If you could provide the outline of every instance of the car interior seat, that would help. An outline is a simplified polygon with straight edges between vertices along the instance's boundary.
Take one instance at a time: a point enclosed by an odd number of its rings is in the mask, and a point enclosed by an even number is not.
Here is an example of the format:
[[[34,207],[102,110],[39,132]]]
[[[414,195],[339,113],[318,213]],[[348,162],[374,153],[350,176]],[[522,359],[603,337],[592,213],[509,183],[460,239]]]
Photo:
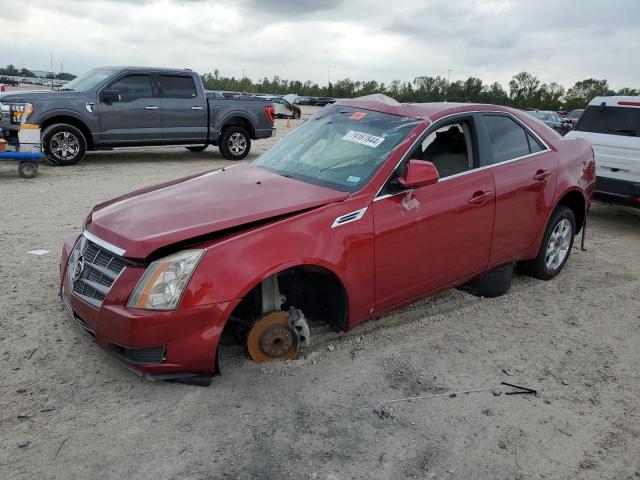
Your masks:
[[[469,170],[471,167],[470,162],[465,135],[457,125],[453,125],[443,132],[437,132],[434,141],[428,145],[423,154],[422,159],[433,163],[436,167],[441,178],[457,174]]]

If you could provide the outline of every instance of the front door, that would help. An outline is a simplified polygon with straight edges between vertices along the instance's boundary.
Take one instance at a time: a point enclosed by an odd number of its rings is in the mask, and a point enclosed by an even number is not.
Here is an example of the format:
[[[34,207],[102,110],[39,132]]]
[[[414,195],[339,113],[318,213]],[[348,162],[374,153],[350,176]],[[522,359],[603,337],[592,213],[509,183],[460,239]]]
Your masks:
[[[478,152],[473,119],[469,117],[437,125],[429,129],[423,141],[409,157],[430,161],[438,168],[441,179],[435,184],[403,192],[394,191],[393,176],[374,202],[376,304],[377,311],[387,309],[449,286],[486,268],[490,255],[495,204],[495,188],[492,172],[488,169],[478,169]],[[402,164],[395,174],[402,175]]]
[[[98,107],[101,132],[101,142],[113,144],[142,144],[155,141],[161,141],[162,137],[161,120],[161,115],[158,98],[154,95],[151,76],[143,74],[126,74],[105,87],[105,90],[116,90],[118,94],[117,98],[109,102],[104,102],[99,94],[100,101]]]

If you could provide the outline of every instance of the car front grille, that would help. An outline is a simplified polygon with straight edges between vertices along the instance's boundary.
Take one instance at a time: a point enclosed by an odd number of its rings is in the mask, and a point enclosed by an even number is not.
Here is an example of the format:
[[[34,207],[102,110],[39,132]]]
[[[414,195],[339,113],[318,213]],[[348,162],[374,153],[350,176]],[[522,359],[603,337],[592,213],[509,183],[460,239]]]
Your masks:
[[[126,261],[88,239],[83,236],[76,245],[73,253],[70,258],[68,269],[72,290],[77,297],[96,308],[100,308],[106,296],[116,279],[127,265]]]

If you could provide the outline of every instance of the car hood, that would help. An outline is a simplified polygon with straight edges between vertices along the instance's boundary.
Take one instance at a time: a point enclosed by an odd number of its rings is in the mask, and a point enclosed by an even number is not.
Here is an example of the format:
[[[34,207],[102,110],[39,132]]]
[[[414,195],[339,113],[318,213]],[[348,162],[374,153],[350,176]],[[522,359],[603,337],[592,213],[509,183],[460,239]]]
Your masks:
[[[124,257],[142,260],[160,248],[227,229],[344,200],[348,194],[285,177],[251,165],[236,165],[228,168],[189,177],[133,192],[96,206],[88,219],[86,228],[88,232],[125,251]]]
[[[18,91],[10,91],[0,95],[0,102],[30,102],[36,100],[45,100],[53,98],[59,99],[85,97],[91,94],[87,92],[63,91],[59,90],[54,91],[50,90],[22,90]]]

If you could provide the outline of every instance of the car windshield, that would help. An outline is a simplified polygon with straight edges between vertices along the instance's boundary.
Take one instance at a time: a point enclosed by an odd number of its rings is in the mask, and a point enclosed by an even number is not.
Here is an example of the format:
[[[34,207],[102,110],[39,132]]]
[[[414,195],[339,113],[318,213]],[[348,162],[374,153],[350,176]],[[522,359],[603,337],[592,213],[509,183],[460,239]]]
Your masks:
[[[112,69],[93,69],[81,75],[65,84],[61,90],[68,91],[86,92],[92,89],[116,72],[118,70]]]
[[[338,105],[332,105],[325,108],[272,147],[255,161],[254,165],[297,180],[342,191],[357,191],[367,182],[386,160],[398,144],[405,139],[421,120],[414,118],[405,117]]]

